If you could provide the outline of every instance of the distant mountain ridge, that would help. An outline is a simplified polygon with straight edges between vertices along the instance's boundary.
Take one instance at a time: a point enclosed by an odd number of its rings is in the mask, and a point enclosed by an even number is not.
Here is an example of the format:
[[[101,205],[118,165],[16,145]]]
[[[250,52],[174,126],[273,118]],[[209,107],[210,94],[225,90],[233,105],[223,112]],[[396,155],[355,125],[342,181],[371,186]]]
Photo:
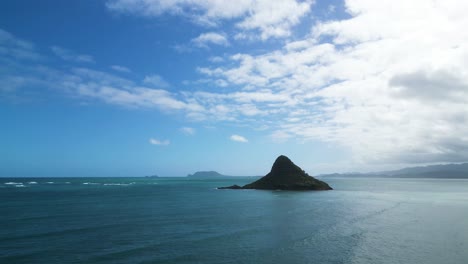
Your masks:
[[[376,172],[366,173],[340,173],[318,175],[321,177],[384,177],[407,178],[436,178],[459,179],[468,179],[468,163],[462,163],[460,164],[454,164],[434,165],[414,167],[410,167],[397,170],[389,171]]]
[[[192,178],[214,178],[225,177],[229,177],[229,176],[221,174],[215,171],[198,171],[193,174],[188,174],[187,177]]]

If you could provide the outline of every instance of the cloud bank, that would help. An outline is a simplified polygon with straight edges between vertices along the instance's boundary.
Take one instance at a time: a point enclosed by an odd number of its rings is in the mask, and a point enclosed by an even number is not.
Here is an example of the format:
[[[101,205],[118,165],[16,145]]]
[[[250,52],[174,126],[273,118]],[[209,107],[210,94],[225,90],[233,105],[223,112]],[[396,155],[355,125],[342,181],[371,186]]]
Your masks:
[[[215,80],[222,80],[230,86],[242,86],[242,91],[223,95],[201,94],[194,95],[226,102],[247,103],[239,107],[252,110],[242,112],[243,116],[254,116],[265,121],[274,131],[270,134],[273,138],[288,139],[318,140],[341,145],[352,150],[354,162],[373,163],[418,163],[466,161],[468,157],[468,125],[467,121],[468,113],[468,35],[463,29],[468,26],[468,20],[461,10],[468,7],[457,1],[380,1],[350,0],[345,2],[350,18],[342,20],[321,21],[312,26],[309,35],[299,40],[287,43],[280,49],[258,55],[242,53],[232,55],[229,60],[236,65],[200,68],[200,72]]]

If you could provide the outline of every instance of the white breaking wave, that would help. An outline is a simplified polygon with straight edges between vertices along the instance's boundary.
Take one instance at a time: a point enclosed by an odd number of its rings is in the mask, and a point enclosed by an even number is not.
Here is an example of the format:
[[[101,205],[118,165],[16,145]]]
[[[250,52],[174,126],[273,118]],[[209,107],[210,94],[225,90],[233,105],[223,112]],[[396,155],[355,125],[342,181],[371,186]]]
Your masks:
[[[29,184],[39,184],[37,182],[33,181],[29,182],[27,183]]]
[[[132,182],[128,183],[106,183],[102,185],[109,186],[127,186],[135,184],[135,182]]]
[[[3,184],[7,185],[23,185],[23,183],[19,182],[7,182]]]

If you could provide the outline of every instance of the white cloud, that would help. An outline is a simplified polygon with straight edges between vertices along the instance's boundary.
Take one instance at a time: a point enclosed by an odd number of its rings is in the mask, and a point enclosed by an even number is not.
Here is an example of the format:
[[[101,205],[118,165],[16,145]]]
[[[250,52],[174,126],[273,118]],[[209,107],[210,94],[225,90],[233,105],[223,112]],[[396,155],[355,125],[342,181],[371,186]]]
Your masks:
[[[101,86],[112,86],[119,87],[123,89],[130,89],[135,86],[136,86],[134,82],[129,80],[125,78],[122,78],[111,73],[104,72],[91,69],[89,68],[82,67],[78,68],[72,68],[71,73],[77,78],[76,81],[81,81],[84,83],[93,83],[98,84]]]
[[[168,140],[163,140],[163,141],[152,138],[150,138],[149,141],[150,144],[155,145],[166,146],[170,144],[170,141]]]
[[[174,97],[174,95],[164,90],[160,90],[142,87],[133,87],[130,91],[118,88],[107,86],[103,86],[93,83],[82,84],[75,87],[78,95],[92,99],[93,98],[102,100],[107,103],[131,107],[140,107],[157,108],[163,111],[178,111],[199,112],[203,111],[203,107],[196,103],[189,102],[185,102]]]
[[[76,69],[69,72],[59,70],[49,75],[24,63],[24,79],[15,79],[13,73],[2,79],[16,87],[30,80],[40,80],[59,87],[74,96],[129,107],[142,107],[155,108],[165,112],[181,112],[192,121],[227,122],[252,128],[267,127],[262,133],[269,134],[274,141],[318,141],[342,148],[352,153],[351,164],[399,164],[467,161],[468,155],[468,42],[468,18],[465,13],[468,8],[468,2],[451,0],[376,1],[372,0],[346,0],[345,5],[350,18],[316,22],[308,35],[296,37],[294,42],[285,42],[282,48],[263,52],[257,51],[223,55],[225,60],[215,65],[196,68],[203,79],[185,91],[170,92],[159,88],[142,87],[129,80],[106,73],[84,69]],[[215,23],[232,19],[245,36],[255,32],[271,37],[267,27],[256,26],[254,17],[262,13],[254,8],[248,13],[243,7],[252,1],[231,2],[194,0],[194,15],[188,14],[188,1],[115,0],[108,2],[109,8],[123,12],[130,12],[152,16],[165,13],[182,14],[193,19],[206,20]],[[18,48],[22,51],[34,51],[27,43],[23,46],[8,34],[2,38],[0,33],[0,47]],[[286,23],[284,33],[299,20],[279,19],[262,24]],[[227,88],[208,90],[209,83]],[[248,139],[232,134],[231,139],[237,138]],[[146,4],[144,9],[135,3]]]
[[[123,66],[117,65],[111,65],[110,68],[116,71],[126,73],[128,73],[132,71],[128,68]]]
[[[424,101],[428,101],[430,103],[436,103],[444,100],[464,102],[468,95],[468,76],[461,78],[460,73],[453,72],[449,72],[445,69],[441,70],[433,71],[428,72],[420,70],[414,72],[398,74],[392,77],[389,81],[390,87],[398,87],[399,89],[395,90],[395,95],[404,98],[412,98]]]
[[[8,32],[0,28],[0,54],[4,59],[9,57],[14,59],[27,60],[37,60],[43,58],[35,49],[33,44],[27,41],[18,38],[9,32]]]
[[[299,23],[301,18],[310,12],[313,0],[284,0],[280,1],[260,0],[240,0],[236,1],[222,0],[181,0],[173,1],[151,0],[109,0],[106,5],[110,10],[121,13],[128,13],[150,17],[166,14],[177,15],[187,17],[196,23],[209,26],[217,26],[223,21],[228,20],[232,20],[236,21],[237,29],[245,30],[254,34],[249,34],[255,37],[257,32],[260,32],[260,38],[264,40],[270,38],[286,37],[290,35],[291,28]]]
[[[183,112],[190,118],[196,116],[205,118],[206,109],[198,102],[182,93],[172,93],[162,89],[156,89],[137,85],[132,81],[107,72],[98,71],[87,68],[72,68],[68,70],[57,69],[43,65],[34,64],[24,60],[39,59],[45,57],[34,50],[33,44],[19,39],[6,31],[0,30],[0,54],[5,55],[0,57],[0,61],[5,66],[0,72],[0,96],[6,96],[10,98],[15,98],[31,87],[38,89],[46,88],[62,92],[68,96],[82,100],[98,100],[110,104],[134,108],[155,108],[164,112]],[[169,85],[158,75],[146,77],[146,83],[165,87]]]
[[[224,46],[228,46],[229,42],[225,34],[221,33],[211,32],[206,32],[208,33],[203,33],[201,34],[197,37],[191,40],[194,45],[198,47],[208,47],[209,44],[212,44]]]
[[[128,80],[114,76],[110,74],[94,71],[87,69],[74,70],[74,74],[69,78],[72,80],[67,81],[63,87],[84,98],[95,99],[101,100],[107,103],[119,105],[127,107],[146,108],[155,108],[167,112],[180,111],[189,113],[204,112],[203,106],[192,100],[186,100],[184,96],[161,89],[157,89],[139,86]]]
[[[285,142],[292,137],[289,133],[283,130],[277,130],[279,131],[275,131],[269,136],[276,142]]]
[[[70,50],[57,46],[50,46],[51,49],[54,54],[64,60],[73,62],[84,63],[94,63],[94,59],[92,56],[83,54],[77,54],[74,52]]]
[[[464,29],[468,27],[468,19],[461,10],[468,8],[468,4],[457,1],[396,1],[348,0],[345,4],[350,15],[349,19],[320,22],[313,27],[311,35],[291,43],[286,43],[284,48],[258,55],[236,54],[230,57],[230,64],[212,68],[199,68],[199,72],[217,80],[223,79],[232,87],[243,87],[244,91],[221,95],[203,94],[194,95],[225,103],[247,101],[252,102],[260,112],[269,114],[260,121],[256,120],[253,124],[265,123],[272,128],[271,137],[276,140],[316,140],[342,145],[353,152],[353,162],[370,164],[387,163],[410,163],[455,162],[468,160],[468,107],[468,33]],[[235,118],[247,120],[249,113],[240,111]],[[257,94],[258,90],[268,90],[268,96]]]
[[[207,59],[209,60],[209,61],[213,63],[220,63],[224,61],[225,60],[221,57],[219,56],[213,56]]]
[[[276,38],[281,37],[286,37],[290,36],[292,26],[297,25],[300,21],[301,18],[310,12],[310,8],[312,1],[307,1],[301,2],[293,0],[274,1],[268,0],[259,0],[257,1],[252,1],[251,6],[252,13],[241,22],[237,24],[238,28],[249,30],[257,30],[261,32],[260,37],[263,41],[272,37]]]
[[[194,49],[191,45],[185,44],[176,44],[172,46],[172,49],[179,53],[189,53],[193,51]]]
[[[245,137],[238,135],[234,134],[230,136],[230,139],[233,141],[244,143],[247,143],[248,141]]]
[[[194,135],[196,131],[195,130],[194,128],[190,127],[183,127],[179,130],[183,133],[187,135]]]
[[[157,88],[166,88],[170,87],[170,84],[159,75],[155,74],[154,75],[150,75],[145,77],[143,81],[145,84],[153,86]]]

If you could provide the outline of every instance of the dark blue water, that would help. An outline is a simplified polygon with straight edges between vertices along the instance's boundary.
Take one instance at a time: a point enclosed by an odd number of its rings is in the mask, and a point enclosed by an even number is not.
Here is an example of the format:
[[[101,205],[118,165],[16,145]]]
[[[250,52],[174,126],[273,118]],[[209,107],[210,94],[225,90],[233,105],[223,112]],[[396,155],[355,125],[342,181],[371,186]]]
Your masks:
[[[316,192],[259,191],[253,190],[216,190],[214,187],[248,183],[253,179],[204,180],[132,178],[48,178],[50,179],[0,179],[0,263],[365,263],[468,264],[468,180],[406,179],[327,179],[334,191]]]

